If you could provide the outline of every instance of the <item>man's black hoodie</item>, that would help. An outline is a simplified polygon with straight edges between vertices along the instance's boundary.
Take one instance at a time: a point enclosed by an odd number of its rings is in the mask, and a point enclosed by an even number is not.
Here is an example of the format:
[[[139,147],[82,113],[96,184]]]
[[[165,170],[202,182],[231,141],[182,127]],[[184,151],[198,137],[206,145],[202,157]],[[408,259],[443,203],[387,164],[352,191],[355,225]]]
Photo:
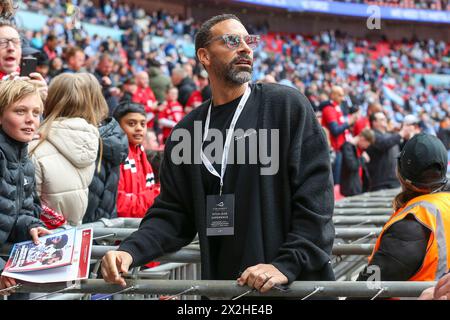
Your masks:
[[[177,129],[183,129],[201,143],[203,128],[210,101],[206,102],[186,116],[175,128],[167,142],[161,170],[161,193],[141,223],[139,230],[123,241],[119,249],[130,253],[133,258],[133,266],[142,265],[162,255],[173,252],[190,243],[197,233],[200,241],[202,274],[202,279],[236,279],[245,268],[260,263],[271,263],[292,281],[297,280],[335,280],[330,258],[334,237],[334,229],[332,218],[334,199],[328,145],[308,99],[296,90],[285,86],[272,84],[252,84],[251,94],[244,113],[250,103],[258,108],[257,129],[279,129],[279,169],[275,175],[254,175],[250,182],[258,191],[251,190],[239,180],[250,165],[238,165],[239,174],[226,171],[224,182],[224,193],[232,193],[236,195],[235,218],[251,215],[242,209],[250,202],[253,208],[260,208],[258,212],[250,214],[259,216],[260,234],[246,233],[250,226],[235,223],[235,236],[253,241],[255,237],[262,240],[258,248],[248,248],[245,242],[232,247],[228,246],[217,247],[212,243],[219,240],[206,236],[206,197],[203,172],[203,164],[174,164],[171,151],[176,151],[177,141],[176,135]],[[213,256],[219,248],[222,255],[241,256],[245,262],[232,263],[234,269],[226,276],[216,271],[217,260]],[[193,161],[199,151],[192,142],[189,158]],[[263,258],[251,261],[245,259],[250,250],[259,250],[250,254]],[[243,114],[235,128],[247,128]],[[201,121],[200,134],[194,135],[195,121]],[[269,144],[269,150],[276,150],[275,145]],[[258,162],[259,169],[265,167]]]

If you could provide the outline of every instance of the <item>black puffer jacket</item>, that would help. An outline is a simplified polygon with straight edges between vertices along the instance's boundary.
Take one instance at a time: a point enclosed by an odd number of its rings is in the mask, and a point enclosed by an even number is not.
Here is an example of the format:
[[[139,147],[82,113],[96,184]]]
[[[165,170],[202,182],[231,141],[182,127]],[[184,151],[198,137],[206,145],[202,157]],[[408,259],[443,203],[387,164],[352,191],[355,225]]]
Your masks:
[[[128,154],[128,141],[127,137],[116,120],[112,118],[109,118],[104,121],[103,125],[99,127],[99,132],[102,140],[103,150],[100,173],[98,169],[98,163],[100,155],[100,149],[96,162],[96,169],[91,183],[89,187],[88,207],[83,219],[83,223],[93,222],[103,218],[111,219],[117,217],[116,207],[117,193],[120,170],[120,165],[126,158]]]
[[[41,209],[38,204],[38,200],[35,199],[35,171],[32,163],[28,156],[27,144],[18,142],[12,139],[8,136],[0,128],[0,245],[6,242],[17,242],[32,239],[29,235],[29,231],[32,227],[44,226],[39,218]]]
[[[6,264],[6,263],[1,257],[0,260],[0,270],[1,272],[4,268]]]

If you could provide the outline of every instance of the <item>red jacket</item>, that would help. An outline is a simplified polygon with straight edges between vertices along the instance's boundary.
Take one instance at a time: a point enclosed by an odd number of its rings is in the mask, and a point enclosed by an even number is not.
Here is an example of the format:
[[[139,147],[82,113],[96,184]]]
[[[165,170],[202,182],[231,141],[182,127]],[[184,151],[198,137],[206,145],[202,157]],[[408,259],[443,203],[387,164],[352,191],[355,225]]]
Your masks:
[[[164,105],[164,109],[159,113],[159,118],[160,120],[165,119],[173,121],[177,123],[184,117],[184,113],[182,105],[177,101],[166,101]],[[166,127],[162,126],[163,136],[163,140],[166,141],[170,134],[172,129],[171,127]]]
[[[330,129],[330,122],[336,122],[340,126],[344,124],[345,120],[343,114],[339,105],[333,101],[332,101],[330,105],[325,106],[322,111],[322,125],[328,129]],[[346,140],[344,132],[337,137],[330,133],[330,140],[333,150],[339,151]]]
[[[0,79],[1,81],[4,76],[9,75],[0,71]],[[20,67],[18,67],[16,71],[17,72],[21,73],[20,72]]]
[[[200,105],[202,104],[203,100],[201,93],[199,90],[196,90],[192,92],[186,103],[185,110],[186,108],[185,112],[188,113],[196,108]]]
[[[357,136],[358,135],[365,129],[370,127],[369,119],[366,117],[360,117],[355,123],[354,127],[353,128],[353,136]]]
[[[43,48],[43,50],[47,56],[49,61],[53,60],[54,59],[57,57],[57,52],[55,51],[51,51],[46,44]]]
[[[143,146],[139,145],[129,145],[129,153],[127,158],[124,163],[120,165],[120,176],[118,188],[117,208],[118,216],[121,217],[136,217],[141,218],[145,215],[147,211],[152,205],[159,192],[155,185],[154,175],[150,164],[147,159]]]
[[[156,117],[156,114],[153,108],[156,107],[157,101],[153,92],[151,88],[149,87],[146,88],[138,87],[137,91],[133,94],[132,98],[132,102],[138,103],[144,106],[145,111],[147,115],[147,127],[153,129],[155,117]]]

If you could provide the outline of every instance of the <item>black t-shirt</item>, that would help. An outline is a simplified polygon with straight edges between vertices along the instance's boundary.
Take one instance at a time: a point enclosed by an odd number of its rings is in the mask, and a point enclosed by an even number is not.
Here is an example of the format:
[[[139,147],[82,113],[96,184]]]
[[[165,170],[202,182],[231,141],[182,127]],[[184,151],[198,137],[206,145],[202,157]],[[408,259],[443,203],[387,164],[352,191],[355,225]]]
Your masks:
[[[234,236],[209,236],[211,261],[215,261],[212,275],[213,279],[233,280],[238,278],[240,272],[242,272],[248,267],[264,261],[264,256],[261,221],[261,206],[259,187],[259,180],[260,172],[257,162],[250,165],[249,152],[249,140],[257,141],[257,124],[259,107],[261,103],[257,90],[253,90],[237,122],[235,129],[236,135],[232,141],[234,145],[234,153],[233,162],[229,159],[224,178],[223,194],[231,194],[235,195],[234,230]],[[212,107],[209,131],[210,137],[212,128],[222,131],[223,143],[225,143],[226,133],[229,128],[236,109],[240,101],[240,97],[228,103]],[[219,194],[220,186],[220,179],[211,173],[202,165],[202,178],[206,195]],[[216,170],[220,175],[222,153],[214,154],[211,155],[219,161],[210,160]],[[238,149],[238,143],[243,144],[245,140],[245,164],[238,164],[238,155],[242,156]],[[233,193],[238,185],[240,190],[246,190],[238,194]],[[204,141],[203,151],[208,145],[214,141]],[[243,130],[247,134],[242,134],[239,129]]]

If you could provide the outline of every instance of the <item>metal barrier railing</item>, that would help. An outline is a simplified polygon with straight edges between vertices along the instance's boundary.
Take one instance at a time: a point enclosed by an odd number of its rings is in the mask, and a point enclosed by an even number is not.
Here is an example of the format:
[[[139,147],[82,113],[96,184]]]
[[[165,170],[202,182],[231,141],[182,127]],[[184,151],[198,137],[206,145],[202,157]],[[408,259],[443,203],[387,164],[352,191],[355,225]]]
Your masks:
[[[263,295],[259,293],[237,285],[236,281],[178,280],[127,280],[127,287],[124,288],[120,286],[106,283],[102,280],[90,279],[72,285],[62,284],[24,284],[15,291],[20,292],[37,292],[48,293],[57,292],[84,294],[100,293],[105,294],[113,294],[125,291],[129,294],[177,295],[183,294],[230,298],[245,294],[249,297],[267,297],[302,298],[309,296],[314,292],[314,298],[348,297],[371,298],[376,296],[380,298],[399,297],[418,297],[426,289],[435,285],[435,282],[366,282],[334,281],[295,281],[289,287],[282,290],[278,289],[273,289]]]
[[[81,228],[92,227],[98,244],[92,247],[92,260],[97,262],[91,273],[91,279],[77,283],[75,287],[68,287],[63,284],[44,285],[30,284],[23,285],[17,292],[47,292],[64,291],[50,295],[52,299],[85,299],[92,293],[108,294],[106,296],[128,295],[137,299],[157,299],[161,294],[178,295],[188,297],[197,297],[201,295],[212,297],[260,296],[257,292],[253,292],[246,287],[238,287],[234,281],[200,281],[200,252],[198,240],[176,252],[168,254],[156,260],[164,264],[154,268],[145,270],[135,269],[125,276],[130,287],[124,288],[105,283],[102,279],[96,279],[100,265],[100,260],[107,251],[118,249],[113,245],[115,241],[124,239],[138,228],[142,219],[130,218],[117,218],[112,220],[102,219],[96,222],[80,226]],[[286,292],[282,290],[273,290],[263,296],[297,298],[357,297],[417,297],[425,289],[433,285],[433,283],[395,282],[366,283],[351,282],[355,275],[366,263],[366,256],[372,253],[374,238],[382,231],[380,227],[386,223],[392,213],[391,202],[398,190],[389,190],[370,193],[344,199],[336,203],[333,220],[336,226],[336,240],[332,252],[333,256],[332,263],[337,279],[347,281],[327,282],[294,282]],[[5,246],[0,249],[0,254],[8,254],[10,247]]]
[[[191,263],[200,263],[200,249],[198,245],[189,245],[176,252],[165,255],[156,260],[160,262]],[[369,255],[373,249],[373,244],[334,244],[332,251],[332,255]],[[100,259],[109,251],[118,249],[118,246],[103,246],[96,245],[92,246],[91,259]],[[0,254],[6,256],[10,250],[10,246],[2,246]]]

